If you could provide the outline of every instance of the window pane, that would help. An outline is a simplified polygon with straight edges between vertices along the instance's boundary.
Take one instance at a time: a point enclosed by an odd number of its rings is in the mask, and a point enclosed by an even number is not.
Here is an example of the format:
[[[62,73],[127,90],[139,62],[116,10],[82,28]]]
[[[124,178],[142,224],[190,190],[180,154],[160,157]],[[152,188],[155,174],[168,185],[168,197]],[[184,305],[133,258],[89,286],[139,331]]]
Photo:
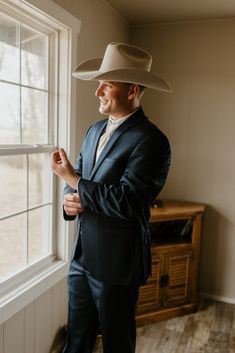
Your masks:
[[[19,99],[20,95],[19,91],[19,87],[9,84],[1,83],[0,81],[0,144],[20,144],[20,106]]]
[[[0,79],[2,79],[15,82],[19,82],[19,52],[18,31],[18,24],[14,21],[8,17],[0,13]]]
[[[28,233],[28,242],[29,263],[33,262],[45,255],[51,253],[51,235],[50,228],[51,210],[51,206],[46,206],[29,212],[28,219],[29,232]]]
[[[45,144],[48,142],[47,133],[47,94],[43,92],[31,89],[26,88],[22,88],[22,140],[22,144]]]
[[[47,37],[22,25],[21,26],[21,76],[22,84],[29,85],[34,87],[43,88],[43,89],[47,87],[47,81],[46,77],[47,67],[46,61],[47,57]]]
[[[0,156],[0,179],[1,191],[0,214],[0,219],[11,214],[25,210],[27,206],[27,175],[26,160],[26,156],[16,156]]]
[[[30,208],[49,202],[50,196],[50,175],[49,158],[49,154],[39,153],[41,154],[30,155],[29,158],[29,208]]]
[[[22,214],[11,218],[0,221],[0,276],[0,282],[2,276],[9,275],[14,272],[25,266],[26,266],[27,255],[26,246],[26,223],[26,215]]]

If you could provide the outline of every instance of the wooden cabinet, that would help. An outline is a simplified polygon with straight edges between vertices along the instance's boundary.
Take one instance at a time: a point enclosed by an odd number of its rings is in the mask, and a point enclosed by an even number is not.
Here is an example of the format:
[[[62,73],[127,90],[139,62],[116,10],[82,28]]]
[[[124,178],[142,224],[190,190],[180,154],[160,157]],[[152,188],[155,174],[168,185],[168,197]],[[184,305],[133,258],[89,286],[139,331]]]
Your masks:
[[[201,220],[205,205],[193,203],[174,201],[164,201],[164,208],[151,208],[151,215],[150,224],[152,260],[152,275],[148,280],[146,284],[140,288],[139,298],[136,318],[138,323],[142,324],[189,313],[196,311],[198,302],[198,271],[200,248]]]

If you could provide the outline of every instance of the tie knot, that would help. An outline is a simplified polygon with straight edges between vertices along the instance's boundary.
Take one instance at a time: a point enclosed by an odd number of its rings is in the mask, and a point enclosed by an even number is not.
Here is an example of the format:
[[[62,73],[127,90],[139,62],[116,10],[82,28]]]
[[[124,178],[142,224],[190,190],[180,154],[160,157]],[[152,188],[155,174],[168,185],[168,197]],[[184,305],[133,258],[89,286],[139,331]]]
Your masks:
[[[109,133],[116,129],[119,125],[119,123],[120,122],[116,121],[109,119],[106,130],[106,133]]]
[[[115,126],[119,124],[119,121],[118,120],[114,120],[111,116],[108,121],[110,123],[108,124],[114,125],[115,125]]]

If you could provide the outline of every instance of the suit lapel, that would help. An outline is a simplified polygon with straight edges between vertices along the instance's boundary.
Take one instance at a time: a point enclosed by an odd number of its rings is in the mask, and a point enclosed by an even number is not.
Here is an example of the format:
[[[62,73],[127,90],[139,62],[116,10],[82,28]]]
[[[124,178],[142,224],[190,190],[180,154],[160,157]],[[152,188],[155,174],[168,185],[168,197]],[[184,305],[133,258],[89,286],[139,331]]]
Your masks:
[[[93,178],[96,172],[112,147],[122,134],[124,133],[135,125],[141,120],[145,117],[143,112],[142,109],[140,109],[130,117],[116,129],[107,143],[101,153],[97,161],[94,165],[94,167],[91,173],[90,178]],[[96,154],[97,145],[101,134],[99,134],[98,141],[96,141],[95,146],[95,152]]]
[[[96,129],[93,138],[92,136],[93,141],[92,141],[89,153],[88,160],[88,175],[90,176],[92,172],[95,162],[96,156],[96,152],[98,145],[99,140],[107,124],[107,121],[109,120],[104,120],[102,124],[99,125],[97,129]]]

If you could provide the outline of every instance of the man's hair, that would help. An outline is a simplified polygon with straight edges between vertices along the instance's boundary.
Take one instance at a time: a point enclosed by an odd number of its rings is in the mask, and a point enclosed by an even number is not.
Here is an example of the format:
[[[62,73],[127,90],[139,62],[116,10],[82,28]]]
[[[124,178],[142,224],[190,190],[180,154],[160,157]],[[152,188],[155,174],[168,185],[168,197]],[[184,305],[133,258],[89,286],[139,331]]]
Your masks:
[[[140,91],[141,96],[144,92],[146,88],[145,86],[139,85],[138,84]]]
[[[142,96],[146,88],[147,87],[138,84],[130,83],[125,83],[129,86],[136,85],[140,88],[139,89],[140,94],[139,95],[141,99],[142,97]]]

